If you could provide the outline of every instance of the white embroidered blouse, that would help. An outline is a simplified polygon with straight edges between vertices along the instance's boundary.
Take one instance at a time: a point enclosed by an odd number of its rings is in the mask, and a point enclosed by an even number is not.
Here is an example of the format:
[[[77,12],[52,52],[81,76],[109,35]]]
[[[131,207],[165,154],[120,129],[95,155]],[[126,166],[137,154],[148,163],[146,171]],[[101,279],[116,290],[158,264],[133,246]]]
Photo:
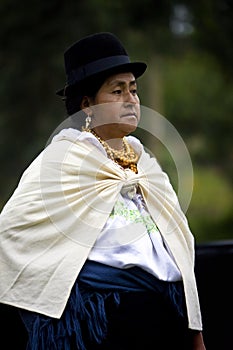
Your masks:
[[[141,194],[137,193],[137,184],[126,189],[122,190],[116,203],[105,225],[89,255],[89,259],[103,263],[112,266],[120,268],[128,268],[134,266],[138,266],[160,279],[167,281],[177,281],[182,279],[180,272],[168,248],[163,241],[162,237],[156,225],[147,210]],[[95,138],[89,135],[85,135],[90,141],[95,144]]]

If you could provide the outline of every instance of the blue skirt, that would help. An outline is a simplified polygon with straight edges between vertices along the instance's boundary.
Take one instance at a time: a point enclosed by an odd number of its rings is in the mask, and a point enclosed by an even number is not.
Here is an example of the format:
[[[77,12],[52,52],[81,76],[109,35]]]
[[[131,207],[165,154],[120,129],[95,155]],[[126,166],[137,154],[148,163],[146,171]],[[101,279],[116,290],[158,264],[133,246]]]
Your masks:
[[[60,319],[53,318],[40,314],[20,309],[20,314],[28,333],[28,341],[27,350],[115,350],[131,350],[140,349],[156,345],[160,349],[172,349],[177,342],[178,348],[188,350],[189,335],[183,287],[182,282],[166,282],[160,280],[138,267],[123,269],[107,266],[100,263],[87,260],[78,277],[73,287],[65,309]]]

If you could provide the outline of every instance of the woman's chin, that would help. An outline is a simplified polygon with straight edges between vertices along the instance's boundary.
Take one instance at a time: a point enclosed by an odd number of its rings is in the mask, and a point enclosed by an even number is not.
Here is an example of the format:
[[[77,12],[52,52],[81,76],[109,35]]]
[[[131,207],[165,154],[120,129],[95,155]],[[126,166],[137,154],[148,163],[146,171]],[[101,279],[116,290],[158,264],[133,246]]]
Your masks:
[[[126,135],[131,133],[135,131],[137,127],[138,124],[136,120],[130,123],[123,123],[119,124],[119,126],[120,130],[126,134]]]

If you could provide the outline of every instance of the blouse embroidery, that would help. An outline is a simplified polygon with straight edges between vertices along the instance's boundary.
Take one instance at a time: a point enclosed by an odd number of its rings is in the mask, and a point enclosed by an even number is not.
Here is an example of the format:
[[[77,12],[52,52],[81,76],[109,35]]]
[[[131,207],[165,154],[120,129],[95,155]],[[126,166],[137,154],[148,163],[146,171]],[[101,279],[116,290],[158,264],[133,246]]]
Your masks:
[[[140,223],[144,224],[147,230],[148,234],[150,234],[153,232],[159,232],[157,227],[153,221],[150,215],[147,213],[142,214],[139,210],[135,209],[131,209],[126,206],[123,202],[119,201],[117,201],[111,214],[110,213],[110,218],[113,219],[119,216],[123,218],[128,222],[135,223]]]

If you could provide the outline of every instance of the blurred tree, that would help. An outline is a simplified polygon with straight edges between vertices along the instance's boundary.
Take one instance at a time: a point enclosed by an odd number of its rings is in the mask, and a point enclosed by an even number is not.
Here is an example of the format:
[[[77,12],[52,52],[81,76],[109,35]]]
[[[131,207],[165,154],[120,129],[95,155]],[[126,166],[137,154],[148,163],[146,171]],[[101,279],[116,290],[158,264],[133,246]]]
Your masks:
[[[203,165],[213,165],[224,170],[229,180],[232,178],[232,150],[231,146],[233,127],[232,121],[233,107],[233,81],[227,83],[227,89],[226,89],[225,80],[217,61],[208,55],[188,52],[189,53],[181,58],[168,58],[163,64],[167,67],[163,69],[164,99],[165,113],[169,119],[180,131],[188,146],[192,156],[193,161]]]
[[[232,0],[204,0],[200,1],[192,1],[191,9],[193,16],[193,21],[195,28],[195,40],[199,48],[214,55],[222,67],[225,72],[225,76],[232,80],[233,68],[232,60],[233,54],[233,4]]]

